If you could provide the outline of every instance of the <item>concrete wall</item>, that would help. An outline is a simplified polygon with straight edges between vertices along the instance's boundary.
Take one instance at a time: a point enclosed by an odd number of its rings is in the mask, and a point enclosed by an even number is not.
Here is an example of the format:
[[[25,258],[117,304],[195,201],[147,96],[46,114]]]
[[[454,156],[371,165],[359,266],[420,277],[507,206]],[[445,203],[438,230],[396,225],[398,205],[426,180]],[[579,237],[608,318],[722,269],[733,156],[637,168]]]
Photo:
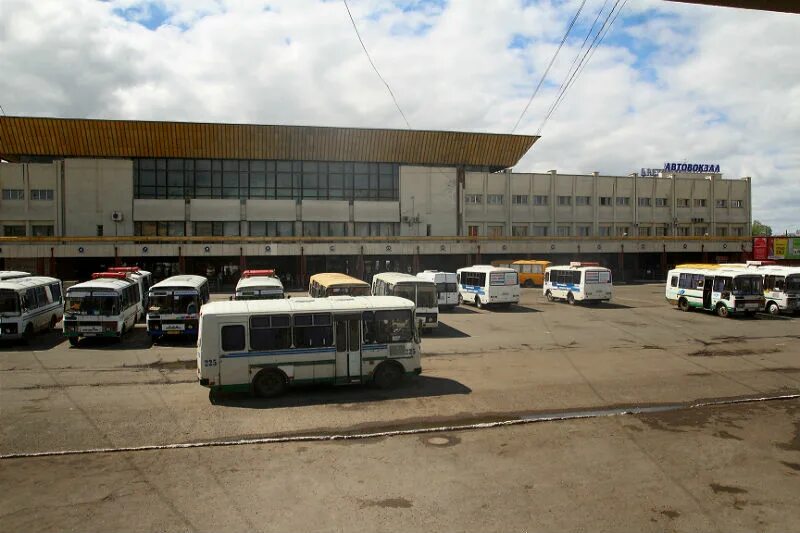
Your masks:
[[[297,220],[297,208],[295,200],[247,200],[246,205],[246,219],[249,221],[293,221]]]
[[[26,229],[26,235],[32,235],[31,225],[48,225],[53,226],[55,235],[59,235],[61,230],[60,209],[60,182],[61,168],[58,162],[46,164],[27,164],[5,163],[0,164],[0,189],[20,189],[24,191],[24,198],[20,200],[3,200],[0,195],[0,227],[6,224],[13,225],[24,225]],[[31,189],[44,189],[53,191],[53,200],[33,200],[31,194]],[[4,233],[0,228],[0,236]]]
[[[400,166],[400,199],[401,235],[413,235],[425,236],[429,224],[432,236],[453,236],[458,234],[457,221],[457,174],[455,168],[439,168],[408,166]],[[402,222],[403,217],[408,217],[409,222]],[[417,216],[420,221],[414,222]]]
[[[301,204],[302,221],[325,221],[350,222],[350,208],[349,201],[323,200],[303,200]]]
[[[353,208],[353,218],[354,222],[400,222],[400,202],[374,201],[354,201]]]
[[[65,236],[96,236],[100,225],[103,229],[103,236],[133,235],[133,194],[132,161],[117,159],[65,159],[64,164],[64,200]],[[121,212],[123,217],[122,223],[112,221],[112,212]]]
[[[241,221],[241,203],[239,199],[192,199],[190,202],[190,219],[193,221]]]
[[[185,200],[177,199],[136,199],[134,202],[134,221],[182,221],[186,219],[186,207]]]

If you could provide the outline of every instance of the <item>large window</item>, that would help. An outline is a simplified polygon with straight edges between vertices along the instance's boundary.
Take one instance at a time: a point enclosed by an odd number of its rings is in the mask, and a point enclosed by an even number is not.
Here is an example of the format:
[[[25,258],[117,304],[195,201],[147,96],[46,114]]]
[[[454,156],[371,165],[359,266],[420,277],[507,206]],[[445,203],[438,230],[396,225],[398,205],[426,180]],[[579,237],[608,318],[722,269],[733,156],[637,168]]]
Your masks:
[[[549,226],[539,225],[534,225],[533,228],[533,236],[540,237],[544,237],[548,236],[549,232]]]
[[[162,222],[142,221],[134,222],[134,234],[137,236],[185,236],[185,222],[181,221]]]
[[[587,206],[591,205],[591,197],[589,196],[576,196],[575,199],[575,204],[578,206]]]
[[[558,205],[563,206],[568,206],[572,204],[572,197],[570,196],[558,196],[557,198],[558,202]]]
[[[249,223],[249,235],[263,237],[267,236],[272,237],[289,237],[294,236],[294,222],[290,221],[253,221]]]
[[[319,162],[307,161],[231,160],[203,159],[135,159],[134,164],[134,198],[230,198],[275,199],[394,200],[399,200],[399,165],[390,163]]]
[[[233,221],[229,222],[193,222],[193,236],[240,236],[240,223],[237,221]]]
[[[638,200],[638,206],[641,207],[651,207],[652,205],[652,200],[651,198],[643,197],[639,197]]]
[[[518,225],[514,224],[516,225],[512,225],[512,237],[528,237],[528,225]]]
[[[266,315],[262,316],[252,316],[250,319],[250,346],[251,350],[263,351],[274,350],[289,349],[292,343],[291,332],[291,320],[289,315],[277,315],[273,316]]]
[[[364,342],[365,344],[401,342],[409,342],[413,340],[414,332],[411,312],[407,310],[393,310],[391,311],[379,311],[375,312],[367,311],[362,314]]]
[[[32,236],[36,237],[53,236],[54,234],[54,225],[32,225],[31,230]]]
[[[313,237],[322,236],[347,236],[347,223],[343,222],[302,222],[303,232],[303,236],[309,236]]]
[[[527,205],[528,203],[528,196],[526,195],[522,195],[516,194],[512,196],[512,203],[516,205]]]
[[[7,224],[3,226],[3,235],[7,237],[26,237],[26,229],[25,225],[9,225]]]
[[[482,194],[465,194],[465,203],[468,204],[482,204]]]
[[[294,316],[294,344],[296,348],[308,348],[332,346],[334,342],[331,315],[323,313],[317,314],[299,314]]]
[[[504,202],[504,195],[500,194],[488,194],[487,197],[487,204],[490,205],[502,205]]]
[[[544,195],[534,195],[533,198],[533,205],[541,206],[545,206],[548,205],[548,196]]]
[[[498,238],[503,236],[504,232],[504,225],[493,225],[489,224],[487,228],[488,237],[493,238]]]
[[[397,236],[400,234],[400,223],[374,222],[356,222],[354,225],[355,236],[360,236],[364,237],[371,236],[380,236],[384,237]]]
[[[612,204],[612,197],[602,196],[600,197],[599,198],[599,205],[604,206],[611,206]]]
[[[2,200],[24,200],[24,189],[2,189]]]
[[[629,206],[630,204],[630,197],[616,197],[616,205],[619,206]]]
[[[31,189],[30,193],[31,195],[31,200],[35,200],[52,201],[54,198],[54,193],[53,189]]]

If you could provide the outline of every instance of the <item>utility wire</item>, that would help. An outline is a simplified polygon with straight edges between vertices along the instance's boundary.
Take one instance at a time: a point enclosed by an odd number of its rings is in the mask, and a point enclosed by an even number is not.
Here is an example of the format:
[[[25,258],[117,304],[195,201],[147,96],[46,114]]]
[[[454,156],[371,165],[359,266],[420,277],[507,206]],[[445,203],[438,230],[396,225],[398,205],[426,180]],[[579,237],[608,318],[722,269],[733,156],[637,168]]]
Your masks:
[[[400,106],[391,88],[387,82],[382,76],[370,55],[363,41],[358,29],[355,21],[348,5],[347,0],[342,0],[345,6],[355,32],[363,50],[370,64],[375,72],[387,89],[397,109],[401,115],[408,128],[411,129],[411,126]]]
[[[595,35],[588,49],[587,48],[574,71],[568,77],[567,81],[557,95],[537,131],[538,136],[545,125],[562,101],[566,93],[575,83],[585,68],[594,51],[602,42],[627,1],[625,0],[619,10],[616,10],[621,0],[616,0],[611,10],[606,16],[603,23],[598,31]]]
[[[6,115],[6,114],[1,104],[0,106],[0,113],[1,111],[4,116]]]
[[[559,45],[537,85],[522,112],[511,131],[512,135],[515,132],[521,121],[539,90],[556,59],[558,55],[582,10],[586,3],[586,0],[583,0],[571,21]]]

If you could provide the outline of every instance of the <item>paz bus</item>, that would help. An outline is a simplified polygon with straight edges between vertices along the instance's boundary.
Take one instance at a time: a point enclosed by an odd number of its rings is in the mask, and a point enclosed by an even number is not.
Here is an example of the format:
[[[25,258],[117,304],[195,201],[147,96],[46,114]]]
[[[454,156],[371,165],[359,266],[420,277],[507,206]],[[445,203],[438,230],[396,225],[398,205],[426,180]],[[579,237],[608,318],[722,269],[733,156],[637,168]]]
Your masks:
[[[480,308],[486,305],[501,305],[505,307],[519,303],[520,293],[518,274],[515,269],[498,267],[489,265],[476,265],[456,270],[461,301],[472,303]]]
[[[544,281],[544,273],[547,267],[551,265],[551,261],[541,260],[532,260],[525,259],[513,261],[505,260],[492,261],[491,264],[498,267],[511,268],[517,271],[520,285],[529,288],[535,286],[542,286]]]
[[[19,271],[0,271],[0,281],[23,278],[32,276],[32,274],[27,272]]]
[[[689,265],[679,265],[674,269],[670,270],[667,275],[665,294],[666,300],[683,311],[689,311],[694,308],[715,311],[720,317],[727,317],[736,314],[753,315],[764,306],[763,278],[761,274],[741,267],[727,267],[719,265],[714,268],[705,268]]]
[[[459,294],[456,274],[449,272],[443,272],[436,270],[427,270],[418,273],[416,277],[423,280],[433,282],[436,287],[438,309],[446,308],[451,310],[459,304]]]
[[[281,282],[275,275],[274,270],[271,269],[267,270],[245,270],[237,283],[233,300],[251,300],[274,299],[281,299],[285,297],[284,288]]]
[[[762,275],[764,290],[764,311],[776,316],[782,312],[789,313],[800,313],[800,267],[778,265],[773,262],[759,261],[747,261],[747,264],[726,264],[720,265],[727,268],[738,267]]]
[[[66,302],[62,324],[63,332],[72,346],[77,346],[81,337],[110,337],[120,341],[123,335],[134,328],[138,317],[141,313],[141,298],[138,282],[128,277],[126,273],[104,273],[94,273],[91,280],[71,286],[66,291]]]
[[[421,374],[420,341],[412,302],[399,297],[349,296],[333,296],[328,298],[300,298],[273,300],[213,302],[204,306],[200,315],[200,332],[197,345],[197,374],[200,385],[210,388],[211,396],[220,391],[249,392],[265,397],[279,396],[291,385],[305,383],[359,384],[373,383],[382,388],[389,388],[398,384],[405,375]]]
[[[373,275],[372,290],[372,296],[396,296],[410,300],[416,305],[416,316],[424,329],[432,329],[438,327],[438,308],[435,284],[431,281],[425,281],[410,274],[394,272],[386,272]]]
[[[370,295],[370,285],[364,281],[342,273],[319,273],[312,276],[309,281],[309,288],[308,293],[310,297],[317,298],[323,298],[331,296],[345,295],[354,296],[366,296]]]
[[[208,302],[210,297],[209,292],[208,281],[204,276],[188,275],[173,276],[153,285],[149,292],[149,306],[147,314],[147,331],[154,342],[165,335],[178,335],[197,336],[200,307]]]
[[[57,322],[61,320],[63,315],[63,291],[61,281],[50,277],[29,276],[4,280],[0,281],[0,339],[8,340],[21,338],[30,339],[35,332],[54,329]]]
[[[561,299],[572,305],[579,301],[583,301],[594,304],[610,300],[612,296],[613,284],[611,270],[593,262],[572,262],[566,266],[553,266],[546,268],[543,287],[543,294],[549,302],[557,299]]]
[[[135,280],[138,283],[142,297],[142,314],[140,318],[144,318],[144,316],[148,307],[148,295],[150,286],[152,286],[152,276],[151,272],[139,269],[138,267],[132,266],[127,266],[125,267],[112,267],[108,268],[108,272],[118,272],[127,273],[131,279]]]

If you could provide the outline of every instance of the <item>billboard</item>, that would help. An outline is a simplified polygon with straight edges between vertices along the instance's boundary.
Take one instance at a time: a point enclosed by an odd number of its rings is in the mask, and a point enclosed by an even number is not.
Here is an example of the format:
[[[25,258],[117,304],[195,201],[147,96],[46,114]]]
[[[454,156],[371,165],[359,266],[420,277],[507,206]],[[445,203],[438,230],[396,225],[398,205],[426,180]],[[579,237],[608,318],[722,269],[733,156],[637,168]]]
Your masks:
[[[800,238],[783,236],[785,237],[755,237],[753,240],[753,260],[800,260]]]

